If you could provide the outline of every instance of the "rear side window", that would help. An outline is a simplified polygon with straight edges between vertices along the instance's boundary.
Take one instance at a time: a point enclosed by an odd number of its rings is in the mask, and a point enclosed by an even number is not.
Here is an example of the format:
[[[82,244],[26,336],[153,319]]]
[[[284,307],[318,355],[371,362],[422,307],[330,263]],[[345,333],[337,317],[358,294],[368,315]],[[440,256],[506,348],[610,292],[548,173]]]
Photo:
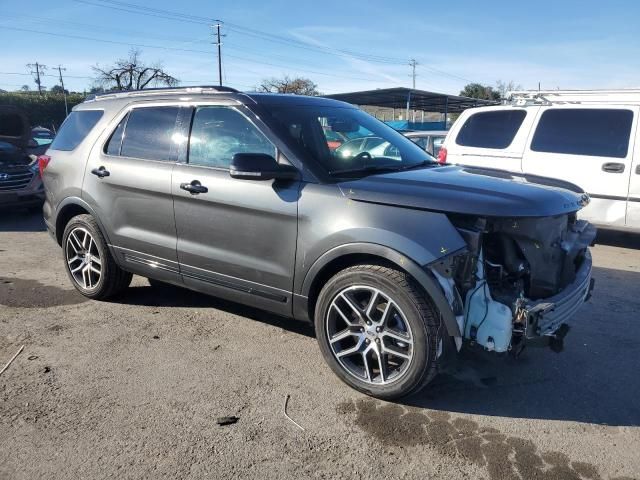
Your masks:
[[[104,114],[102,110],[82,110],[71,112],[62,125],[58,133],[52,143],[50,148],[54,150],[70,151],[76,148],[84,139]]]
[[[176,122],[180,107],[146,107],[133,109],[130,113],[125,129],[120,150],[121,156],[162,161],[175,161],[179,139],[174,137]],[[113,140],[117,135],[117,128]]]
[[[128,115],[121,120],[116,129],[111,136],[105,148],[105,153],[116,156],[120,155],[120,151],[123,138],[124,130],[128,117]]]
[[[463,146],[496,149],[503,149],[508,147],[512,142],[526,116],[526,111],[513,109],[504,110],[489,111],[472,114],[467,120],[460,130],[456,138],[456,144]]]
[[[633,119],[633,112],[629,110],[617,109],[549,109],[542,114],[532,141],[531,150],[540,152],[621,158],[626,157],[628,149],[631,127]]]

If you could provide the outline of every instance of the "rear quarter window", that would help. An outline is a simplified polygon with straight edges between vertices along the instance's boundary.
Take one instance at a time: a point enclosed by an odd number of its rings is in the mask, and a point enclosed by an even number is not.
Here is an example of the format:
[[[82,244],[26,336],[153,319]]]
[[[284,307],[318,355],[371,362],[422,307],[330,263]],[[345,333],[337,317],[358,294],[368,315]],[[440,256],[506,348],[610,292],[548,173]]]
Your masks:
[[[81,110],[79,111],[74,111],[66,118],[54,140],[51,144],[50,148],[54,150],[70,151],[76,148],[84,139],[93,128],[103,115],[103,110]]]
[[[456,144],[463,146],[494,149],[503,149],[508,147],[512,142],[526,116],[526,110],[510,109],[506,110],[486,111],[473,114],[469,117],[461,128],[456,138]]]
[[[535,132],[531,146],[532,151],[553,153],[620,158],[625,158],[627,154],[633,117],[633,111],[622,109],[550,109],[543,112]]]

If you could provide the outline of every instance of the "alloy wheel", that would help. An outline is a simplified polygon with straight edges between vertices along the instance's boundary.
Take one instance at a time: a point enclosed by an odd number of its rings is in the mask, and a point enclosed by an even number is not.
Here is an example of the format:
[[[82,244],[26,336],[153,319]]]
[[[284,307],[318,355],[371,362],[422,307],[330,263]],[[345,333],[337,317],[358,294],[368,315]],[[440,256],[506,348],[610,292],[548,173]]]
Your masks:
[[[336,295],[331,303],[326,315],[325,321],[327,336],[332,354],[342,367],[351,375],[367,383],[378,385],[390,384],[397,381],[403,377],[412,361],[414,350],[413,336],[405,315],[395,301],[389,295],[377,288],[361,285],[346,287]]]
[[[81,287],[87,290],[91,290],[97,286],[100,280],[102,273],[102,262],[98,248],[90,232],[86,228],[79,227],[72,230],[68,235],[65,248],[65,252],[67,265],[72,276],[76,283]]]

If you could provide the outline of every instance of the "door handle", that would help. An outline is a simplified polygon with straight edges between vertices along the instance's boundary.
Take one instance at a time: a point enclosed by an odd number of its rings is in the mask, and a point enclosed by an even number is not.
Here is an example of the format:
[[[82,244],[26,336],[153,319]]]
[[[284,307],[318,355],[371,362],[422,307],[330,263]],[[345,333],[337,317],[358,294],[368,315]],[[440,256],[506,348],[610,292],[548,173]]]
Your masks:
[[[180,188],[191,193],[192,195],[196,195],[202,193],[208,193],[208,188],[204,186],[197,180],[193,180],[192,182],[188,183],[181,183]]]
[[[109,176],[110,176],[110,171],[106,170],[104,166],[100,166],[99,168],[95,168],[91,170],[92,174],[98,176],[96,177],[103,178]]]
[[[611,162],[607,162],[602,165],[602,170],[609,173],[623,173],[625,169],[625,165],[623,163]]]

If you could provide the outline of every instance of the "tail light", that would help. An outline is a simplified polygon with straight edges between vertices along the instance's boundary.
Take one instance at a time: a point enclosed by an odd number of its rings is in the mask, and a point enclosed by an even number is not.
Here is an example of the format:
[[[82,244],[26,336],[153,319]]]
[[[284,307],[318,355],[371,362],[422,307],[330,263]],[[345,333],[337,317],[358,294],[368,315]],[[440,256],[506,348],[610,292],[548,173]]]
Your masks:
[[[446,164],[447,162],[447,149],[444,147],[443,147],[439,150],[438,157],[438,162],[441,164]]]
[[[51,157],[47,155],[40,155],[37,160],[38,160],[38,167],[41,178],[42,176],[44,171],[48,165],[51,159]]]

